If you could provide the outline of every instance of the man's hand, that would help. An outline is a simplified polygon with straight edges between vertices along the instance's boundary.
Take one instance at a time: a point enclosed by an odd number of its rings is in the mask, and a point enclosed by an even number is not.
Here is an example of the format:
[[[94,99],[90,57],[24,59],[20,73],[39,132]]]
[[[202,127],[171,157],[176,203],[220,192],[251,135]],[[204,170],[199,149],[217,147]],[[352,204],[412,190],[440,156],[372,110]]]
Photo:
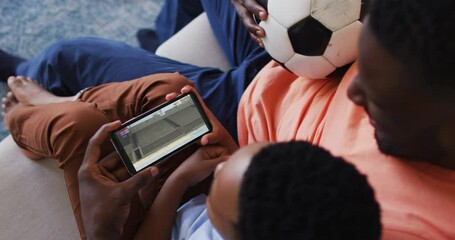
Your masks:
[[[194,92],[198,98],[211,123],[213,127],[212,132],[205,135],[201,138],[201,145],[212,145],[216,144],[227,148],[229,154],[231,154],[237,150],[238,148],[237,144],[229,133],[213,114],[207,107],[201,97],[195,89],[188,85],[181,88],[181,93]],[[168,101],[173,99],[179,94],[175,93],[171,93],[166,95],[166,100]]]
[[[227,159],[228,155],[227,149],[223,147],[217,146],[203,146],[195,152],[185,161],[179,166],[171,176],[170,179],[176,180],[184,185],[184,189],[194,186],[206,178],[213,173],[217,165]]]
[[[123,226],[127,219],[131,209],[131,200],[137,194],[142,192],[141,200],[150,203],[156,194],[156,186],[155,178],[158,174],[158,169],[154,167],[144,170],[132,177],[122,182],[117,181],[121,175],[125,176],[125,173],[112,173],[119,160],[117,154],[113,153],[101,160],[101,146],[108,137],[109,133],[120,126],[120,122],[116,121],[102,126],[90,140],[85,155],[84,160],[78,173],[79,189],[82,216],[86,233],[89,239],[119,239],[123,231]]]
[[[245,25],[254,41],[258,43],[261,47],[265,47],[261,39],[261,38],[265,36],[265,32],[263,28],[262,28],[255,22],[253,18],[253,13],[257,17],[262,21],[266,20],[268,15],[267,11],[260,5],[258,4],[256,0],[231,0],[231,1],[235,8],[244,25]]]

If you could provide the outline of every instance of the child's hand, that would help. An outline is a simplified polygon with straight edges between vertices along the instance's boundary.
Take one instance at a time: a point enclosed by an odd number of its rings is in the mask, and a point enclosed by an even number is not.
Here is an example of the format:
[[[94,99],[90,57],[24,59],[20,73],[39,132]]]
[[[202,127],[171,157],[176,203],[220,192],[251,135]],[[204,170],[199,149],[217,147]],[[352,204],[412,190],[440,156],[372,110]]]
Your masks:
[[[174,179],[185,186],[185,188],[191,187],[202,181],[210,175],[215,169],[218,164],[226,160],[228,156],[228,152],[226,148],[218,146],[203,146],[194,153],[176,169],[170,178]]]
[[[217,144],[223,146],[227,148],[229,155],[236,151],[238,147],[236,143],[232,137],[224,127],[207,107],[198,92],[191,86],[187,85],[181,89],[181,93],[194,92],[198,98],[213,127],[212,132],[207,134],[202,137],[200,142],[202,146],[209,145],[213,145]],[[166,100],[168,101],[174,99],[179,93],[171,93],[166,95]]]

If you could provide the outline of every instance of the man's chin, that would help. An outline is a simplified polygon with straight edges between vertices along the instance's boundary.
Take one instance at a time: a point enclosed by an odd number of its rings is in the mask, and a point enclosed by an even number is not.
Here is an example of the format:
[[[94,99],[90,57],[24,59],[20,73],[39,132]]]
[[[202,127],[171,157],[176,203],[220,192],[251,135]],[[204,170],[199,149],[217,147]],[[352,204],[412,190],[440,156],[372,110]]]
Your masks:
[[[408,160],[409,161],[419,161],[423,160],[428,161],[433,161],[439,157],[441,155],[438,155],[436,151],[431,154],[424,155],[425,151],[420,152],[410,151],[406,151],[406,149],[410,149],[405,147],[400,147],[400,145],[399,144],[395,144],[388,140],[384,138],[381,138],[379,134],[378,134],[376,130],[374,135],[379,149],[383,154],[399,158]],[[414,149],[416,148],[411,148]]]
[[[380,137],[377,130],[375,130],[374,136],[375,138],[379,149],[383,154],[401,158],[404,158],[408,157],[404,153],[400,152],[400,148],[393,144],[389,141],[383,138],[380,138]]]

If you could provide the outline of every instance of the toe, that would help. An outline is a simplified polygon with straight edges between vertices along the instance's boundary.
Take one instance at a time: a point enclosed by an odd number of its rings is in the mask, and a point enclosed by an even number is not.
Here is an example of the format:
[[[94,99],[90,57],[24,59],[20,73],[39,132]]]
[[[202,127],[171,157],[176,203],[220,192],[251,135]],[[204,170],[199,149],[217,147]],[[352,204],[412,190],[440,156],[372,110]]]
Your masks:
[[[18,101],[15,96],[13,92],[9,91],[6,95],[7,98],[12,102],[17,103]]]
[[[19,77],[10,77],[7,82],[9,87],[10,87],[10,89],[21,86],[22,85],[23,85],[22,79]]]
[[[16,80],[16,77],[14,76],[10,76],[9,78],[8,76],[7,83],[8,83],[12,82]]]
[[[16,76],[15,82],[22,82],[26,81],[25,77],[21,76]]]
[[[6,113],[7,112],[7,108],[9,108],[9,104],[7,103],[3,103],[2,106],[2,113]]]
[[[2,106],[7,107],[9,107],[11,104],[11,100],[9,98],[5,97],[3,97],[2,100]]]
[[[18,83],[19,82],[21,82],[23,84],[28,82],[27,78],[23,76],[17,76]]]
[[[16,81],[17,83],[19,78],[14,76],[12,76],[8,78],[7,81],[8,85],[13,84],[14,84]]]
[[[27,77],[27,81],[30,83],[34,84],[42,88],[44,88],[43,85],[36,80],[33,79],[29,77]]]

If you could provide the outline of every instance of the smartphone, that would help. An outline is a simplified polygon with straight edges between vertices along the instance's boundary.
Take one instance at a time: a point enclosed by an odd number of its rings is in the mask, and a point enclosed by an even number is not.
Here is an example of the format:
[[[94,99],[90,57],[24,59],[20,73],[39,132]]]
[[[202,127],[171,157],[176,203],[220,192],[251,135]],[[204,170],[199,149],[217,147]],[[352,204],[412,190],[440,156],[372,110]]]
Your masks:
[[[112,132],[110,135],[111,140],[114,146],[128,170],[133,175],[147,167],[158,163],[190,145],[204,135],[212,131],[212,126],[196,95],[190,91],[190,93],[182,94],[170,101],[164,103],[122,124],[120,128]]]

